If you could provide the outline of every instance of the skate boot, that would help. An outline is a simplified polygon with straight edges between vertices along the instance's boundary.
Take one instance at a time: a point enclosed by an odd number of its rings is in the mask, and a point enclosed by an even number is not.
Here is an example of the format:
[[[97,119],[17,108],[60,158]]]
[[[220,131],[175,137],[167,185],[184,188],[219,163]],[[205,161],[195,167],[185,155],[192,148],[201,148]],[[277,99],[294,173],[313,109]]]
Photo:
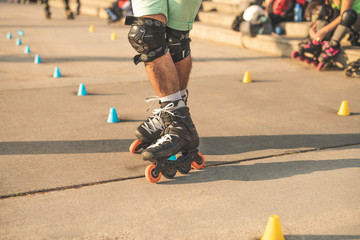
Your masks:
[[[144,160],[150,161],[154,164],[149,165],[145,171],[145,175],[148,181],[152,183],[158,182],[163,174],[167,178],[173,178],[176,174],[177,171],[184,174],[188,173],[192,166],[196,169],[202,168],[204,164],[204,158],[198,151],[199,141],[199,137],[190,116],[189,109],[183,100],[179,100],[174,102],[167,102],[161,103],[160,116],[166,128],[162,131],[161,136],[158,140],[143,151],[142,156]],[[169,159],[170,156],[175,155],[180,152],[183,154],[174,161]]]
[[[130,145],[129,149],[131,153],[136,153],[140,151],[141,149],[145,149],[153,143],[159,138],[160,138],[161,132],[165,129],[165,125],[160,117],[161,109],[157,109],[153,111],[154,115],[149,117],[143,123],[139,125],[135,131],[135,136],[138,138]],[[145,99],[146,102],[158,100],[160,98],[156,97],[152,97]]]
[[[143,123],[139,125],[135,131],[135,136],[138,138],[130,145],[129,150],[132,153],[138,153],[141,149],[145,149],[153,143],[159,138],[160,138],[161,132],[165,129],[165,125],[160,117],[161,109],[157,109],[153,111],[154,115],[149,117]],[[145,99],[146,102],[157,101],[161,104],[158,97],[149,97]],[[187,89],[184,96],[182,96],[186,106],[189,94]],[[149,110],[154,104],[153,104],[147,109]]]
[[[318,63],[318,58],[321,52],[322,48],[322,43],[314,40],[307,40],[302,42],[299,45],[299,51],[293,51],[292,54],[292,58],[294,59],[299,58],[300,61],[305,61],[309,64],[313,63],[316,67]]]
[[[345,75],[349,77],[351,77],[355,75],[356,77],[360,77],[360,59],[357,59],[359,60],[349,63],[345,71]]]
[[[317,68],[320,72],[320,70],[328,65],[333,65],[334,63],[334,59],[340,52],[340,47],[339,43],[337,46],[332,46],[326,41],[323,42],[324,46],[324,49],[320,56],[320,60],[318,65]]]
[[[66,10],[66,18],[70,20],[76,19],[75,18],[73,12],[69,9],[70,10]]]

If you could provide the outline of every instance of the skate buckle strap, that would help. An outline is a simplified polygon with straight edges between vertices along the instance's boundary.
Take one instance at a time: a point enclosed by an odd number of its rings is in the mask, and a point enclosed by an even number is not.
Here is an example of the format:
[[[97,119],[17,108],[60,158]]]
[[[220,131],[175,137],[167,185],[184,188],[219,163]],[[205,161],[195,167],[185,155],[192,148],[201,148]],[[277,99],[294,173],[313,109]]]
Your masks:
[[[170,134],[166,134],[164,135],[153,144],[150,146],[149,147],[149,148],[153,148],[161,145],[162,143],[167,142],[171,142],[172,140],[172,138]]]

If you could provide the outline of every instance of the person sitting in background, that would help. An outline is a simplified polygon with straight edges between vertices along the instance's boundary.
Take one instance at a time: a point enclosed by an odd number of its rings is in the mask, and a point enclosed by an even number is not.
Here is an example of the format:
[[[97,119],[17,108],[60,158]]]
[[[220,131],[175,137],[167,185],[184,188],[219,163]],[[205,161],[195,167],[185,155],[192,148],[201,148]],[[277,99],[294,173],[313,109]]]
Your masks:
[[[309,35],[312,40],[312,44],[316,45],[320,48],[324,47],[322,51],[321,56],[325,61],[328,61],[336,56],[340,51],[340,42],[349,30],[351,29],[357,32],[360,32],[360,0],[333,0],[333,2],[327,3],[332,6],[333,16],[329,16],[329,12],[320,12],[319,18],[312,26],[309,30]],[[324,19],[325,16],[328,19]],[[339,13],[337,17],[337,13]]]
[[[131,1],[127,0],[117,0],[119,1],[115,1],[110,8],[105,8],[106,11],[108,15],[108,23],[113,23],[121,20],[124,16],[128,16],[132,15],[132,12]]]

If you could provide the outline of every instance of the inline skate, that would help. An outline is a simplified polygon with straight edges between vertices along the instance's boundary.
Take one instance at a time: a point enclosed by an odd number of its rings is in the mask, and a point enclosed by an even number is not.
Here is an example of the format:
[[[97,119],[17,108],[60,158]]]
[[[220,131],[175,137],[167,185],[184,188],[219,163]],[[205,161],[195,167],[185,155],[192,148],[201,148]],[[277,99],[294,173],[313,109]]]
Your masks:
[[[349,77],[352,77],[354,75],[358,77],[360,77],[360,59],[357,59],[359,60],[349,63],[347,69],[345,71],[345,75]]]
[[[189,109],[183,100],[179,100],[174,102],[167,102],[161,103],[160,117],[165,127],[161,134],[161,137],[154,143],[149,146],[142,152],[143,160],[153,162],[145,169],[145,175],[148,181],[152,183],[155,183],[159,181],[162,175],[167,178],[173,178],[178,170],[181,174],[186,174],[191,170],[191,166],[196,169],[201,169],[204,165],[204,158],[202,154],[198,152],[199,141],[199,137],[190,116]],[[180,152],[183,154],[175,160],[169,160],[170,157],[179,153]]]
[[[140,149],[145,149],[153,143],[159,138],[160,138],[161,132],[165,129],[165,125],[160,117],[161,111],[161,109],[155,109],[153,112],[154,115],[147,118],[143,123],[139,125],[135,131],[135,136],[138,138],[130,145],[129,150],[132,153],[137,153],[142,150]],[[155,101],[160,99],[157,97],[150,97],[145,99],[146,102]],[[150,105],[150,107],[148,110],[152,107]]]
[[[340,53],[341,49],[340,50],[340,45],[335,46],[331,46],[328,41],[323,41],[324,49],[320,55],[319,58],[319,62],[317,66],[317,70],[319,70],[319,71],[325,68],[333,66],[337,67],[341,69],[341,67],[338,67],[335,60],[336,56]]]
[[[304,61],[311,65],[311,63],[316,67],[318,64],[318,58],[321,52],[322,48],[322,43],[314,40],[306,40],[299,43],[299,50],[297,51],[293,51],[291,55],[293,59],[297,59],[297,57],[300,61]]]
[[[161,133],[165,128],[164,124],[160,117],[161,109],[157,109],[153,111],[154,115],[147,118],[143,123],[139,125],[135,131],[135,136],[138,138],[130,145],[129,150],[132,153],[137,153],[141,151],[141,149],[145,149],[153,143],[160,137]],[[145,98],[145,102],[157,101],[161,104],[157,96]],[[189,94],[187,89],[182,98],[186,106]],[[149,110],[154,104],[153,104],[147,109]]]

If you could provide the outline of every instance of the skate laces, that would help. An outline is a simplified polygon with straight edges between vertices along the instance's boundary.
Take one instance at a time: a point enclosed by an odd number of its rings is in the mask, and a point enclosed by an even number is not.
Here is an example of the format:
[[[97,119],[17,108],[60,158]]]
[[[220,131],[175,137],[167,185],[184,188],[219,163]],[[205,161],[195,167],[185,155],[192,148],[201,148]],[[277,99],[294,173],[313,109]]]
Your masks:
[[[154,109],[153,113],[154,115],[149,117],[144,123],[143,121],[142,128],[145,130],[150,134],[153,132],[156,132],[157,130],[161,130],[164,128],[164,124],[161,118],[160,119],[160,115],[157,110],[156,112]],[[152,96],[150,97],[145,98],[145,101],[148,102],[154,101],[151,105],[147,110],[148,112],[151,108],[159,98],[158,96]]]

